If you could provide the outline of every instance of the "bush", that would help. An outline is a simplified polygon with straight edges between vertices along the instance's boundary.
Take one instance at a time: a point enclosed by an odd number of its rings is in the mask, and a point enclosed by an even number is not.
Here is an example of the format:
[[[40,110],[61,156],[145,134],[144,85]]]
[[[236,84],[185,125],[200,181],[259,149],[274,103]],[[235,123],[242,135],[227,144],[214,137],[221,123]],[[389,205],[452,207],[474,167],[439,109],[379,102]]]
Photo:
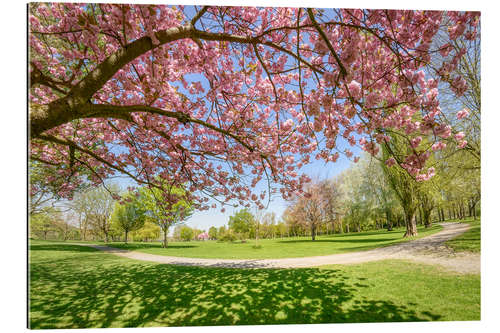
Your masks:
[[[231,231],[229,230],[220,235],[219,234],[219,239],[216,241],[221,242],[234,242],[237,238],[235,234]]]

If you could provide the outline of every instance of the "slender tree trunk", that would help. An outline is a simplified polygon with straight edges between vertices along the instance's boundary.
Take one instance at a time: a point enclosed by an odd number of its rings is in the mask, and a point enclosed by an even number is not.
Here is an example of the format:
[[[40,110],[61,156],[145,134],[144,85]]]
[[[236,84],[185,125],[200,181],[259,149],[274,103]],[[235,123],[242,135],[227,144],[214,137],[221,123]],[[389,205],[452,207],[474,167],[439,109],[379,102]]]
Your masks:
[[[125,242],[127,245],[128,239],[128,230],[125,230]]]
[[[167,238],[168,232],[168,228],[162,228],[163,230],[163,237],[164,235],[162,245],[163,248],[167,248],[168,244]]]
[[[311,226],[311,233],[312,241],[315,241],[316,235],[316,227],[315,223],[312,223]]]
[[[393,224],[391,218],[390,210],[386,210],[387,227],[388,232],[393,230]]]
[[[258,240],[259,236],[258,238],[259,230],[259,225],[257,222],[257,225],[255,235],[255,246],[258,246]]]
[[[346,226],[346,233],[347,233],[351,232],[349,230],[349,223],[347,223]]]

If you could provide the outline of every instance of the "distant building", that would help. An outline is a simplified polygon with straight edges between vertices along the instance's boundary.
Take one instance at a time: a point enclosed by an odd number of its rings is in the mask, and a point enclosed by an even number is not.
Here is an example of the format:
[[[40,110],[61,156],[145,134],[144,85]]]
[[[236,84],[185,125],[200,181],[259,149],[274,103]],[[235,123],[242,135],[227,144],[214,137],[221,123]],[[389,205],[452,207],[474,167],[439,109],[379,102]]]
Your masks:
[[[209,236],[207,232],[204,232],[200,234],[196,237],[197,239],[198,240],[208,240],[209,238]]]

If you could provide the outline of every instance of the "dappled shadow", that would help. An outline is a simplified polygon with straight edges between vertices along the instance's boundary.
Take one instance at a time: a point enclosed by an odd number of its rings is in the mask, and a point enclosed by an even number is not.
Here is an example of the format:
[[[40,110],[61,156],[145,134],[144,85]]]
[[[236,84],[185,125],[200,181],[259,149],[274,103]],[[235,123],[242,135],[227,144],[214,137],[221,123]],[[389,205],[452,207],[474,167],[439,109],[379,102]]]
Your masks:
[[[94,248],[87,246],[76,245],[66,244],[46,244],[40,245],[36,244],[38,245],[31,245],[30,248],[31,251],[59,251],[80,252],[97,252],[98,250]]]
[[[371,286],[366,279],[347,278],[340,270],[320,269],[262,269],[248,270],[225,268],[208,268],[141,263],[97,253],[75,261],[69,254],[65,263],[51,266],[42,261],[31,264],[30,325],[34,328],[132,327],[147,326],[189,326],[324,323],[359,322],[414,321],[440,320],[440,316],[430,312],[418,314],[406,306],[387,301],[368,300],[361,295]],[[32,250],[40,250],[39,246],[32,246]]]

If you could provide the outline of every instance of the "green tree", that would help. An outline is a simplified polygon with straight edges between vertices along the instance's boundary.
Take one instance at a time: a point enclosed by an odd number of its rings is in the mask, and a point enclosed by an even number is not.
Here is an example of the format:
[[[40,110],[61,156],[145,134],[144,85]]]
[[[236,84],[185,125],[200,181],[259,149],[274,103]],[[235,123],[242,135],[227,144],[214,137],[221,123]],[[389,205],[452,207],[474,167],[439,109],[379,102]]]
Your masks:
[[[415,215],[418,205],[419,183],[405,170],[397,164],[388,167],[385,162],[391,155],[390,151],[400,153],[400,150],[407,149],[402,140],[404,139],[396,134],[392,136],[390,141],[382,145],[382,158],[381,165],[387,180],[397,197],[403,209],[405,217],[406,230],[404,237],[416,236],[418,234],[416,224]]]
[[[193,240],[194,234],[194,230],[191,228],[187,226],[183,226],[180,230],[180,239],[183,241],[189,241]]]
[[[182,188],[165,185],[161,188],[153,187],[144,187],[139,189],[139,196],[138,200],[140,209],[149,217],[151,222],[156,224],[161,228],[163,235],[162,247],[168,247],[168,239],[167,241],[168,232],[171,226],[181,223],[192,215],[194,207],[188,197],[188,193]]]
[[[237,234],[242,235],[248,235],[253,227],[255,218],[253,214],[249,211],[250,210],[246,208],[238,211],[234,215],[229,217],[228,227],[232,230]]]
[[[218,232],[216,227],[212,226],[213,227],[210,227],[208,232],[210,239],[215,240],[216,240],[218,236]]]
[[[156,240],[161,237],[160,236],[161,232],[161,228],[157,225],[151,222],[146,218],[145,217],[145,222],[143,226],[139,229],[131,232],[131,237],[132,237],[134,241],[147,241]]]
[[[71,205],[82,214],[83,214],[82,221],[86,221],[87,227],[85,228],[92,227],[95,234],[99,233],[104,235],[105,243],[109,241],[109,235],[111,228],[111,213],[113,209],[115,201],[113,196],[120,191],[118,185],[114,184],[109,184],[96,187],[90,188],[76,195]]]
[[[145,220],[145,215],[143,210],[141,210],[139,205],[137,201],[131,194],[127,194],[124,199],[123,204],[116,202],[111,217],[112,223],[114,223],[116,227],[124,233],[124,240],[126,244],[128,241],[128,234],[132,231],[138,230],[144,226]]]
[[[47,239],[48,234],[57,230],[57,226],[55,220],[57,219],[57,215],[59,215],[59,211],[51,207],[44,207],[37,211],[35,214],[31,214],[29,222],[31,236],[33,237],[35,235],[39,238]]]

